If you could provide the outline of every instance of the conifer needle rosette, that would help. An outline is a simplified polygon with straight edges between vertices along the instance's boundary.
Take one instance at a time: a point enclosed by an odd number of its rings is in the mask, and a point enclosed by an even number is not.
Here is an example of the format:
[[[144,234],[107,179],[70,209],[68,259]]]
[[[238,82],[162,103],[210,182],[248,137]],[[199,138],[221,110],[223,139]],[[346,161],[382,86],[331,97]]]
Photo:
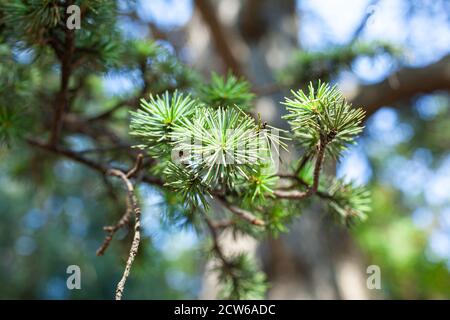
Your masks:
[[[201,87],[200,92],[201,99],[209,106],[214,108],[223,107],[232,107],[236,106],[245,111],[249,111],[251,107],[251,103],[255,96],[254,94],[250,92],[250,84],[243,79],[238,78],[229,73],[226,78],[224,78],[213,72],[212,74],[210,83]]]
[[[357,186],[354,181],[346,182],[341,179],[334,179],[328,189],[328,193],[332,198],[328,203],[330,209],[337,214],[341,221],[348,225],[350,225],[358,220],[363,221],[367,219],[367,215],[371,210],[371,198],[370,191],[363,186]]]
[[[278,156],[279,147],[287,148],[279,136],[279,130],[263,124],[244,112],[237,105],[233,106],[213,108],[176,91],[171,95],[167,92],[161,96],[151,97],[148,101],[143,99],[139,110],[131,113],[131,134],[139,138],[143,142],[139,147],[147,150],[150,155],[163,159],[172,159],[164,161],[166,167],[163,172],[167,186],[178,192],[191,207],[207,207],[207,199],[213,190],[233,190],[241,192],[244,198],[263,199],[267,194],[271,194],[277,180],[273,165]]]
[[[248,180],[267,159],[262,154],[272,152],[266,139],[261,139],[260,131],[255,120],[235,106],[226,108],[220,107],[216,109],[206,108],[191,119],[184,118],[182,122],[176,126],[171,135],[175,150],[186,152],[187,167],[196,172],[202,177],[202,181],[214,188],[225,186],[231,189],[234,188],[236,182],[242,178]]]
[[[302,91],[291,91],[294,99],[286,98],[283,104],[287,106],[288,113],[284,118],[288,120],[294,136],[299,143],[308,149],[313,149],[321,140],[327,143],[326,152],[331,156],[337,160],[343,151],[346,150],[348,145],[353,143],[356,136],[361,133],[363,128],[362,123],[365,113],[364,109],[358,108],[354,108],[345,100],[343,96],[338,90],[336,86],[331,87],[327,84],[319,82],[317,91],[311,83],[309,85],[309,94],[307,95]]]
[[[171,162],[168,162],[166,170],[164,172],[166,182],[165,185],[171,188],[176,193],[182,197],[182,199],[190,209],[195,209],[201,207],[206,209],[209,208],[207,197],[212,198],[209,192],[208,186],[202,182],[198,174],[192,170],[180,164],[175,164]]]
[[[161,96],[157,95],[155,99],[151,94],[149,100],[141,99],[140,109],[137,112],[131,111],[131,115],[130,134],[134,136],[139,137],[143,144],[137,146],[146,149],[152,156],[160,156],[170,154],[171,150],[170,145],[171,133],[174,127],[179,124],[183,118],[187,118],[194,114],[196,108],[200,106],[199,102],[188,95],[184,95],[176,91],[171,96],[167,91]]]

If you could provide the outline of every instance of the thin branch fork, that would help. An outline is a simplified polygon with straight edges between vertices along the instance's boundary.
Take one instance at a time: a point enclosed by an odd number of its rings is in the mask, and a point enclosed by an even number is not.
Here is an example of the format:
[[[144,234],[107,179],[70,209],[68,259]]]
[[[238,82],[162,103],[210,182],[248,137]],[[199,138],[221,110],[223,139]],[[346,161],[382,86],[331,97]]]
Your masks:
[[[128,208],[125,214],[133,212],[135,217],[134,235],[128,258],[123,275],[117,286],[116,291],[116,300],[121,300],[125,285],[127,279],[130,273],[131,267],[133,263],[139,247],[141,236],[140,232],[141,224],[140,218],[141,214],[141,210],[138,204],[137,198],[135,194],[133,185],[129,179],[133,175],[139,170],[143,157],[141,153],[137,159],[135,166],[126,174],[119,170],[115,169],[111,169],[107,171],[107,175],[115,176],[121,178],[125,185],[127,190],[128,204]],[[124,220],[128,220],[127,219],[126,215]]]
[[[283,179],[287,179],[296,181],[298,183],[285,187],[281,187],[277,190],[290,190],[294,187],[299,185],[299,184],[303,186],[308,188],[310,187],[308,183],[299,177],[292,174],[278,174],[278,178],[279,177]],[[323,191],[317,190],[315,194],[321,198],[330,200],[334,200],[332,195],[328,193]]]
[[[322,138],[319,142],[317,156],[314,169],[313,176],[313,183],[306,191],[292,190],[287,191],[285,190],[275,190],[274,195],[279,198],[288,199],[295,199],[300,200],[308,197],[316,193],[317,193],[318,189],[320,174],[324,159],[327,142],[327,139]]]
[[[239,207],[229,203],[224,196],[220,195],[216,195],[216,197],[223,206],[243,220],[245,220],[254,225],[260,226],[264,226],[265,224],[264,220],[259,219],[256,217],[250,212]]]
[[[126,200],[126,211],[119,221],[115,225],[111,226],[105,226],[104,229],[108,234],[105,238],[103,243],[97,251],[96,254],[98,257],[104,254],[112,240],[115,233],[129,223],[130,217],[133,212],[132,208],[132,204],[131,204],[129,195],[127,195]],[[143,156],[140,153],[137,158],[136,162],[132,169],[130,169],[126,175],[127,179],[135,175],[142,165]],[[110,169],[107,174],[111,175],[111,171],[114,170],[121,172],[120,170],[114,169]]]
[[[62,155],[75,161],[81,163],[94,170],[107,175],[112,170],[116,170],[122,172],[120,169],[114,169],[85,157],[74,151],[65,149],[57,146],[47,144],[34,139],[28,138],[27,142],[31,145],[53,153]],[[217,199],[229,210],[240,218],[249,222],[254,225],[263,226],[265,225],[264,221],[256,217],[250,212],[229,203],[223,196],[216,194]],[[142,181],[153,185],[162,186],[164,185],[164,181],[157,177],[148,175],[147,174],[142,177]],[[127,173],[127,179],[132,178],[142,165],[142,159],[137,161],[135,167]],[[142,154],[138,155],[138,159],[142,157]],[[103,252],[100,249],[96,252]]]
[[[132,212],[129,198],[128,195],[126,199],[127,204],[126,211],[120,219],[115,225],[111,226],[106,226],[102,229],[108,233],[104,240],[103,244],[102,244],[96,252],[97,257],[98,256],[102,256],[105,252],[109,246],[116,232],[122,228],[129,223]]]
[[[121,279],[118,284],[116,290],[116,300],[121,300],[124,289],[125,283],[130,273],[131,268],[138,250],[141,237],[140,232],[140,221],[141,211],[135,194],[133,185],[130,180],[141,168],[143,159],[143,155],[139,153],[135,165],[126,173],[118,169],[108,167],[93,161],[82,156],[73,151],[64,149],[57,146],[48,144],[29,138],[26,141],[31,145],[58,154],[63,155],[87,166],[106,175],[115,176],[121,178],[125,185],[127,190],[127,210],[118,223],[114,226],[104,228],[109,233],[102,245],[97,251],[97,255],[102,255],[109,245],[115,232],[129,221],[129,218],[133,212],[135,216],[134,236],[125,269]],[[147,180],[150,178],[144,176],[143,181]],[[161,181],[158,182],[162,185]]]
[[[129,195],[127,195],[126,200],[126,212],[117,223],[113,226],[105,226],[104,229],[108,234],[100,248],[96,252],[97,256],[103,255],[112,240],[115,233],[121,228],[125,226],[129,222],[131,214],[133,213],[132,206]],[[139,154],[136,161],[135,165],[128,172],[125,176],[127,179],[131,177],[139,170],[142,165],[143,155]],[[117,171],[118,172],[122,171],[115,169],[111,169],[107,171],[107,174],[111,175],[111,172]]]

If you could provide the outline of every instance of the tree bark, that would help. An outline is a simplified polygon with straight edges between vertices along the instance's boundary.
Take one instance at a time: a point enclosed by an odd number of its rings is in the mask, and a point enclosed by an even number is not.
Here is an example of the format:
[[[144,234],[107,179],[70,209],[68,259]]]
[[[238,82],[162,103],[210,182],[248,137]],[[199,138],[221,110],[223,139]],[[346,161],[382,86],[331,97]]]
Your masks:
[[[403,68],[394,73],[384,80],[375,84],[357,87],[354,97],[349,97],[353,105],[364,107],[367,113],[367,117],[377,111],[380,107],[394,104],[411,98],[418,94],[425,93],[430,93],[439,90],[443,90],[450,91],[450,55],[447,55],[437,62],[424,67],[414,68]]]

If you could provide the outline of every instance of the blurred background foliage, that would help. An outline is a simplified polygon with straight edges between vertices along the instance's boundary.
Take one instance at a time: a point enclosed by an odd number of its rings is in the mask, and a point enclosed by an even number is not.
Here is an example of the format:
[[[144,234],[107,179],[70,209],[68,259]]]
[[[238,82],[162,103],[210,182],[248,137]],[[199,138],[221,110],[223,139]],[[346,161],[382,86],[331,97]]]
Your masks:
[[[60,18],[49,2],[49,21],[16,20],[28,16],[23,1],[0,1],[0,298],[48,298],[53,299],[110,298],[123,269],[131,237],[130,232],[120,232],[103,258],[94,255],[104,236],[102,226],[114,223],[124,211],[123,194],[84,166],[30,147],[24,142],[25,137],[39,135],[50,120],[54,93],[58,91],[60,67],[56,62],[57,48],[52,51],[45,41],[49,35],[38,31],[58,24]],[[450,95],[444,89],[426,93],[418,93],[395,103],[381,106],[366,120],[366,128],[357,145],[347,152],[343,161],[337,165],[338,176],[348,175],[358,183],[368,183],[372,191],[373,211],[366,222],[353,227],[350,231],[367,264],[379,265],[382,272],[382,290],[372,295],[381,298],[450,298]],[[196,14],[194,1],[153,0],[148,1],[79,1],[80,5],[92,6],[92,24],[83,20],[77,45],[82,50],[98,50],[90,55],[83,55],[70,85],[77,94],[71,110],[95,119],[88,130],[69,118],[67,125],[73,129],[65,141],[67,147],[90,154],[90,150],[108,142],[123,143],[118,136],[127,136],[129,112],[121,106],[135,106],[139,96],[148,92],[156,93],[177,88],[188,91],[210,74],[193,65],[194,49],[188,39],[189,28],[200,28],[191,21]],[[274,57],[276,88],[302,87],[310,80],[320,79],[339,84],[342,90],[351,93],[355,86],[378,83],[402,67],[425,68],[450,53],[450,1],[365,0],[353,1],[334,0],[326,1],[298,0],[294,4],[299,18],[297,34],[300,47],[289,55],[288,63],[280,68],[275,67],[283,55]],[[197,298],[201,290],[204,266],[203,239],[192,230],[167,219],[167,214],[176,218],[180,212],[171,200],[173,196],[142,184],[138,191],[143,204],[144,240],[126,289],[126,298],[148,299]],[[69,291],[66,287],[66,267],[72,264],[80,265],[82,272],[82,290]],[[119,148],[96,151],[94,156],[103,161],[132,163],[132,159]],[[240,1],[218,1],[217,9],[225,21]],[[108,119],[106,132],[95,122]],[[217,72],[225,74],[227,68],[218,68]],[[36,34],[42,41],[36,44]]]

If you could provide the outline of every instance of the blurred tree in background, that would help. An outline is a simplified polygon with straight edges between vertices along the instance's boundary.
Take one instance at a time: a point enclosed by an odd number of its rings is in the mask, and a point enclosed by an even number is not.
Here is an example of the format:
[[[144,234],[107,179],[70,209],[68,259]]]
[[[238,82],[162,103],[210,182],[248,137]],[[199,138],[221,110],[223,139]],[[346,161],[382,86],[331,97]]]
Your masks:
[[[298,214],[287,232],[258,244],[250,238],[223,239],[227,251],[243,250],[259,257],[271,284],[267,298],[450,298],[450,197],[450,164],[448,150],[450,116],[449,2],[445,1],[358,1],[354,8],[345,1],[204,0],[190,1],[0,1],[0,167],[0,298],[110,298],[123,269],[132,237],[132,227],[119,231],[104,257],[96,257],[95,253],[104,238],[103,226],[118,220],[125,210],[120,181],[102,178],[100,164],[131,168],[137,156],[128,139],[129,110],[137,109],[139,98],[177,89],[195,94],[212,70],[224,76],[229,71],[247,79],[255,96],[255,111],[271,124],[287,128],[281,117],[285,111],[279,104],[290,88],[305,89],[309,82],[319,79],[337,84],[354,105],[367,108],[366,129],[358,143],[337,166],[338,176],[348,175],[371,187],[373,209],[368,220],[349,229],[331,222],[320,200],[288,209]],[[138,191],[142,204],[143,242],[126,289],[126,298],[189,298],[216,296],[215,279],[205,270],[204,241],[187,224],[173,195],[141,183]],[[199,97],[219,105],[228,84],[215,75],[208,90],[200,90]],[[366,267],[372,264],[380,266],[382,274],[382,290],[369,292],[365,286]],[[66,287],[66,266],[78,264],[82,271],[82,290],[69,291]],[[81,30],[65,29],[66,12],[62,9],[73,3],[81,6]],[[290,153],[283,164],[289,171],[289,162],[299,155]],[[246,86],[236,103],[248,101]],[[331,165],[325,169],[332,174],[337,169]],[[280,205],[281,215],[287,208]]]

